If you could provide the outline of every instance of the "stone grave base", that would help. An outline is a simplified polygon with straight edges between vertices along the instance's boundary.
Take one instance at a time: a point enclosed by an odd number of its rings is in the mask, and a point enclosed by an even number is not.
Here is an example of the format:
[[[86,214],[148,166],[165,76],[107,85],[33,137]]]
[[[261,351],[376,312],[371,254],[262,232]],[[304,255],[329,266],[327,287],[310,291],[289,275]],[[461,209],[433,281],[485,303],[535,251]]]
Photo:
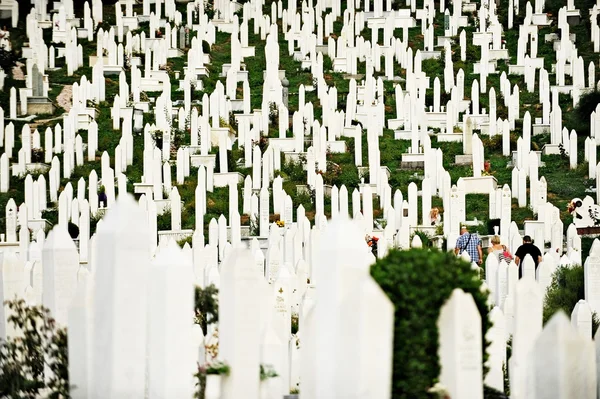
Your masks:
[[[236,185],[244,182],[244,177],[241,173],[237,172],[229,172],[227,173],[215,173],[213,176],[214,180],[214,187],[228,187],[231,183]]]
[[[491,176],[483,176],[479,177],[462,177],[458,180],[463,180],[465,189],[465,194],[489,194],[497,189],[497,181],[495,177]]]
[[[542,147],[542,154],[547,155],[560,155],[560,149],[558,146],[558,144],[547,144]]]
[[[537,135],[548,133],[550,133],[550,124],[533,124],[532,127],[532,133],[534,136]]]
[[[404,119],[388,119],[388,129],[395,130],[397,130],[401,128],[404,124]]]
[[[284,163],[293,162],[293,163],[297,163],[301,162],[301,157],[305,157],[303,158],[306,159],[306,152],[299,153],[293,152],[283,152],[284,159]]]
[[[412,136],[412,135],[411,131],[401,130],[397,130],[394,132],[394,136],[395,140],[411,140]]]
[[[197,154],[194,154],[190,155],[190,166],[193,167],[197,168],[200,166],[204,166],[207,168],[214,169],[216,160],[216,156],[215,154],[203,155]]]
[[[296,146],[296,142],[295,138],[273,138],[269,139],[270,144],[276,146],[283,152],[292,152],[294,151]]]
[[[254,57],[255,55],[255,47],[253,46],[249,46],[247,47],[241,47],[241,51],[240,49],[242,59],[244,59],[246,57]]]
[[[440,133],[436,135],[438,142],[462,142],[463,138],[462,133]]]
[[[326,143],[328,148],[331,153],[346,153],[347,149],[346,142],[342,140],[338,140],[336,141],[329,141]]]
[[[95,66],[96,62],[97,62],[99,57],[96,56],[98,55],[90,55],[89,58],[89,66],[91,67]],[[107,65],[108,63],[108,58],[109,57],[106,56],[102,57],[103,63],[103,65]]]
[[[48,98],[44,97],[29,97],[27,100],[27,110],[28,114],[34,114],[38,115],[43,114],[53,114],[55,109],[54,105]]]
[[[243,237],[250,237],[250,226],[240,226],[240,236]],[[227,227],[227,240],[230,241],[231,241],[232,237],[231,232],[231,227]]]
[[[230,100],[231,106],[231,111],[234,112],[243,112],[244,108],[244,103],[242,99],[232,99],[234,100]]]
[[[143,183],[134,183],[134,194],[145,194],[148,199],[153,198],[153,189],[154,185],[153,184]]]
[[[307,185],[296,185],[297,195],[310,195],[310,187]],[[331,197],[331,192],[332,186],[330,185],[325,184],[323,185],[324,189],[324,197]]]
[[[376,190],[377,186],[376,184],[364,183],[363,184],[359,184],[359,191],[362,196],[364,194],[364,190],[366,186],[370,186],[374,200],[375,199],[378,197]]]
[[[365,75],[363,74],[343,74],[343,78],[348,80],[353,79],[359,81],[363,79]]]
[[[489,54],[490,60],[505,60],[510,59],[510,57],[507,49],[494,50],[490,49]]]
[[[417,154],[402,154],[402,160],[400,166],[401,169],[420,169],[424,168],[425,154],[421,153]]]
[[[121,72],[124,72],[124,68],[120,66],[111,66],[105,65],[103,68],[103,75],[105,76],[109,76],[120,75]]]
[[[284,70],[278,70],[278,76],[279,80],[283,80],[284,79],[286,75],[286,71]],[[263,71],[263,81],[266,81],[267,75],[266,76],[266,71]]]
[[[187,238],[192,236],[194,231],[191,229],[187,230],[180,230],[172,231],[174,230],[162,231],[158,231],[158,246],[162,246],[167,244],[169,239],[174,239],[175,241],[179,241]]]
[[[423,51],[421,52],[422,60],[433,59],[439,59],[441,56],[441,51]]]
[[[357,169],[359,178],[362,178],[366,176],[369,172],[369,167],[363,166],[358,166]],[[391,173],[390,169],[386,166],[381,166],[381,171],[385,172],[388,179],[390,178]],[[374,187],[376,187],[375,184]]]
[[[517,151],[512,151],[511,155],[511,161],[512,165],[516,165],[517,163],[518,155]],[[531,151],[535,153],[536,153],[538,160],[538,164],[540,167],[545,164],[542,161],[542,151]]]
[[[472,158],[472,154],[464,154],[460,155],[456,155],[455,158],[455,165],[472,165],[473,161]]]
[[[52,224],[48,221],[45,219],[29,219],[28,222],[28,227],[32,230],[34,234],[38,232],[37,231],[41,230],[48,231],[52,228]]]
[[[533,14],[532,17],[532,24],[540,26],[547,26],[551,24],[552,22],[548,17],[546,13],[543,13],[539,14]]]
[[[438,36],[437,39],[437,46],[442,47],[444,47],[447,41],[448,42],[451,44],[453,43],[453,38],[450,36]]]
[[[567,23],[571,26],[578,26],[581,20],[581,15],[579,10],[567,10],[566,13]]]

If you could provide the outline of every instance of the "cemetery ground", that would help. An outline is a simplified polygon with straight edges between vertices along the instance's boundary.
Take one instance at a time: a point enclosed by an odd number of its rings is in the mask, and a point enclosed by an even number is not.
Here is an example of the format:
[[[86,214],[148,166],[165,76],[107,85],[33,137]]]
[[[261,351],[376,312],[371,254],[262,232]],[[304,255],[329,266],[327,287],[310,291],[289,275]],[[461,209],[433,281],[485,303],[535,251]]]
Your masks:
[[[425,397],[425,392],[440,375],[438,356],[438,319],[455,286],[472,295],[481,319],[482,341],[481,362],[486,360],[487,334],[492,325],[488,315],[488,295],[480,290],[480,282],[469,264],[433,248],[428,250],[392,251],[387,258],[377,260],[370,272],[394,304],[396,316],[392,389],[395,397]],[[586,197],[597,184],[588,174],[584,143],[590,132],[589,116],[600,98],[595,90],[581,97],[579,107],[574,107],[571,95],[561,94],[558,101],[563,111],[563,126],[577,131],[578,166],[571,169],[567,154],[542,155],[538,174],[547,180],[547,200],[559,209],[565,235],[572,217],[566,208],[571,199]],[[75,188],[80,179],[88,179],[90,172],[102,173],[102,153],[109,153],[111,167],[116,168],[116,153],[121,137],[111,118],[113,100],[119,93],[119,77],[114,75],[105,78],[106,101],[87,103],[97,111],[98,145],[94,160],[75,166],[69,178],[61,177],[58,192],[70,185]],[[22,148],[21,131],[25,124],[42,134],[62,122],[65,111],[55,101],[64,88],[94,74],[87,60],[97,52],[97,42],[80,39],[85,64],[68,77],[66,61],[61,57],[56,59],[56,70],[46,72],[50,83],[48,97],[55,102],[55,113],[38,116],[31,121],[11,120],[15,132],[14,149]],[[300,85],[313,89],[305,92],[305,102],[314,104],[314,120],[324,117],[312,72],[289,55],[280,18],[277,41],[280,47],[279,69],[284,70],[289,84],[288,119],[298,110]],[[402,155],[408,153],[412,141],[395,139],[395,130],[385,126],[379,139],[380,165],[389,168],[389,185],[404,192],[411,183],[422,184],[425,170],[403,168]],[[529,112],[532,120],[543,117],[538,84],[533,92],[527,92],[524,76],[509,74],[509,65],[516,64],[519,29],[505,29],[502,36],[511,59],[497,62],[496,74],[488,75],[486,86],[500,88],[502,72],[507,73],[511,86],[520,86],[519,115]],[[558,308],[570,314],[577,302],[584,298],[584,273],[581,264],[570,268],[559,268],[549,288],[544,309],[544,324]],[[353,190],[369,179],[369,170],[355,166],[355,138],[341,137],[347,149],[344,153],[326,152],[326,169],[319,171],[324,184]],[[298,188],[307,186],[306,157],[299,156],[300,162],[283,162],[273,177],[283,177],[282,189],[291,197],[294,207],[302,205],[311,224],[317,224],[315,191]],[[231,33],[216,31],[214,45],[201,44],[210,57],[207,76],[202,79],[203,90],[191,90],[191,105],[200,107],[204,93],[210,94],[225,77],[221,77],[222,65],[231,63]],[[254,30],[254,19],[248,22],[248,43],[255,48],[255,56],[243,59],[251,91],[251,109],[260,109],[267,65],[266,42]],[[57,394],[68,395],[68,380],[65,332],[51,327],[52,339],[37,343],[35,350],[52,352],[55,380],[45,386]],[[490,137],[475,128],[474,133],[480,134],[489,168],[485,173],[495,177],[499,187],[512,184],[513,159],[502,154],[502,134]],[[465,27],[467,61],[461,61],[458,36],[451,46],[454,71],[464,70],[464,87],[470,88],[479,75],[474,72],[474,62],[482,57],[480,47],[472,44],[477,20],[476,13],[467,13],[469,25]],[[179,185],[173,166],[171,178],[181,197],[181,230],[193,230],[196,226],[196,189],[199,183],[196,170]],[[431,147],[443,150],[443,166],[449,173],[453,185],[462,177],[473,175],[473,166],[455,164],[456,156],[463,154],[463,143],[437,141],[438,129],[431,129]],[[570,27],[585,65],[599,60],[593,49],[588,11],[595,3],[576,0],[575,4],[582,14],[581,24]],[[202,223],[204,237],[210,237],[209,223],[230,212],[230,187],[216,187],[206,194],[206,210]],[[471,230],[489,236],[489,195],[467,194],[465,219],[480,221]],[[205,335],[218,316],[217,291],[210,287],[196,290],[196,306]],[[171,85],[171,98],[179,107],[185,100],[179,81],[187,64],[189,47],[185,47],[181,56],[169,58],[160,68],[168,73]],[[133,133],[133,163],[125,169],[127,192],[132,193],[144,174],[144,132]],[[351,83],[345,74],[333,71],[333,60],[326,54],[323,58],[324,82],[337,89],[339,110],[345,109]],[[395,85],[399,83],[405,88],[406,70],[395,62],[394,73],[400,80],[383,82],[385,120],[396,118]],[[0,193],[0,209],[5,209],[11,198],[19,205],[25,202],[25,174],[10,177],[10,190]],[[21,17],[16,28],[10,29],[12,45],[18,60],[23,61],[21,49],[28,41],[25,26],[29,5],[19,4]],[[228,171],[252,176],[252,168],[245,167],[243,146],[235,144],[226,152]],[[278,108],[272,106],[267,131],[257,144],[263,152],[271,139],[280,138]],[[445,53],[438,58],[423,60],[422,69],[432,80],[439,78],[443,87]],[[519,207],[517,198],[511,200],[511,218],[521,228],[526,220],[538,220],[531,207]],[[562,2],[548,1],[545,10],[555,23],[538,30],[538,37],[561,32],[556,23]],[[171,158],[175,158],[177,149],[192,140],[188,125],[182,131],[173,122],[171,128],[172,143]],[[11,107],[8,88],[24,88],[26,83],[9,75],[4,79],[4,91],[0,92],[0,105],[5,111]],[[553,42],[540,41],[538,52],[547,70],[551,72],[555,57]],[[95,28],[107,30],[116,25],[116,6],[104,2],[102,23]],[[418,26],[409,29],[408,46],[415,51],[424,49],[424,38]],[[41,213],[48,222],[47,231],[60,223],[57,200]],[[549,132],[531,136],[531,150],[540,150],[552,141]],[[172,230],[172,215],[169,209],[157,216],[157,231]],[[510,133],[510,150],[516,151],[518,138],[523,135],[522,119],[518,119]],[[373,217],[382,229],[387,223],[378,196],[373,200]],[[235,134],[239,131],[235,113],[227,118],[220,117],[219,125]],[[14,302],[21,319],[46,317],[35,310],[21,308],[23,303]],[[591,237],[581,237],[581,263],[585,263],[593,241]],[[438,12],[434,17],[435,36],[444,36],[444,14]],[[496,113],[499,118],[508,119],[509,110],[498,92]],[[362,165],[369,164],[369,142],[366,133],[361,139]],[[240,216],[241,225],[250,226],[250,235],[258,235],[259,227],[251,222],[252,215],[244,214]],[[499,21],[506,27],[508,1],[499,1],[497,5]],[[330,38],[337,39],[342,35],[343,17],[337,17]],[[269,223],[284,220],[271,201],[269,205]],[[143,114],[143,125],[154,123],[160,108]],[[155,106],[161,92],[141,92],[142,97]],[[433,246],[433,238],[417,230],[411,237],[419,236],[425,247]],[[133,33],[150,36],[150,24],[143,21]],[[215,173],[221,172],[219,157],[224,154],[216,145],[209,152],[216,155]],[[33,148],[32,162],[44,162],[43,148]],[[90,235],[94,234],[102,213],[90,218]],[[330,200],[324,200],[324,214],[329,220],[333,215]],[[431,205],[444,212],[443,199],[434,195]],[[83,3],[75,2],[75,17],[84,18]],[[188,9],[185,3],[175,3],[185,22]],[[239,183],[237,204],[243,204],[244,183]],[[52,41],[52,29],[44,29],[44,42],[49,45]],[[480,108],[489,108],[488,95],[479,97]],[[433,89],[426,89],[426,104],[433,104]],[[84,143],[88,143],[88,131],[79,129],[78,134]],[[131,65],[125,65],[125,79],[132,82]],[[366,41],[371,39],[371,29],[365,28],[360,34]],[[8,392],[6,379],[0,378],[0,393]],[[181,248],[194,241],[190,236],[177,242]],[[367,63],[358,61],[358,73],[364,75]],[[132,10],[141,16],[144,7],[136,2]],[[421,348],[418,353],[407,354],[404,346]],[[445,105],[451,96],[442,89],[441,103]],[[263,14],[270,15],[271,1],[263,4]],[[523,11],[514,20],[515,27],[524,22]],[[0,231],[7,231],[6,218],[0,218]],[[15,364],[0,355],[0,365]],[[242,83],[238,83],[236,95],[243,97]],[[499,393],[486,387],[486,398]],[[161,135],[153,132],[152,137],[158,146]],[[294,137],[288,122],[285,137]],[[443,236],[443,226],[438,226],[435,236]],[[428,286],[421,285],[420,280],[432,278]],[[40,365],[32,360],[27,366],[33,369]],[[304,143],[305,152],[313,143],[307,139]],[[402,37],[402,29],[395,29],[394,36]],[[422,204],[419,200],[416,214],[421,215]],[[384,77],[383,71],[374,73],[375,78]],[[63,152],[56,155],[63,166]],[[206,376],[199,376],[203,390]],[[448,272],[448,264],[460,272]],[[10,25],[9,20],[0,20],[0,25]],[[465,99],[470,101],[470,91],[465,90]],[[190,31],[189,43],[197,32]],[[410,268],[394,268],[398,265],[410,265]],[[347,2],[341,1],[342,15]],[[417,1],[418,10],[424,6],[422,1]],[[511,392],[507,381],[504,393]],[[458,134],[464,123],[454,128]],[[31,372],[39,378],[40,369]],[[598,323],[594,315],[594,334]],[[34,181],[40,172],[33,172]]]
[[[568,159],[557,155],[545,155],[541,160],[547,165],[540,167],[540,174],[548,177],[548,200],[561,209],[561,218],[567,218],[566,204],[573,198],[582,195],[591,185],[583,164],[575,170],[569,170]],[[390,182],[393,187],[406,187],[411,182],[421,182],[423,170],[400,170],[401,156],[410,145],[410,141],[394,139],[393,130],[385,129],[380,144],[382,155],[381,163],[391,170]],[[325,184],[352,187],[357,187],[360,180],[357,169],[353,164],[353,139],[344,138],[349,150],[343,154],[329,154],[328,168],[323,174]],[[205,92],[212,92],[219,77],[222,65],[230,61],[229,33],[217,32],[215,44],[211,50],[210,76],[204,80]],[[483,138],[491,168],[491,174],[498,179],[499,186],[511,183],[510,159],[501,155],[501,135],[491,139]],[[310,220],[314,222],[314,207],[308,195],[297,194],[295,186],[306,183],[302,172],[299,177],[297,165],[288,163],[282,166],[281,175],[285,179],[284,189],[292,197],[294,204],[303,204]],[[253,35],[252,20],[249,25],[249,41],[256,49],[256,56],[245,60],[251,88],[261,88],[263,81],[262,72],[265,67],[264,44],[258,35]],[[461,143],[438,143],[432,137],[432,146],[443,149],[445,166],[450,172],[453,184],[462,176],[469,175],[470,166],[453,166],[455,157],[463,151]],[[100,154],[104,151],[113,154],[119,138],[115,135],[99,136],[97,161],[76,167],[70,180],[73,184],[81,177],[87,177],[92,169],[100,171]],[[282,50],[280,62],[281,69],[291,72],[287,75],[291,89],[302,84],[312,86],[311,72],[301,70],[300,64]],[[91,76],[91,67],[82,67],[69,78],[64,63],[60,70],[49,72],[51,84],[50,98],[56,98],[65,84],[72,84],[85,75]],[[194,227],[194,191],[196,184],[193,174],[179,190],[185,206],[182,217],[184,229]],[[481,220],[478,231],[487,235],[487,197],[474,194],[467,201],[467,218]],[[208,206],[205,223],[225,212],[229,200],[227,188],[216,188],[214,193],[208,193]],[[186,56],[168,59],[167,69],[172,79],[173,100],[182,100],[183,92],[177,91],[178,85],[175,79],[175,71],[182,71]],[[0,193],[0,209],[12,196],[17,204],[23,201],[23,176],[13,177],[10,193]],[[541,116],[541,107],[536,106],[537,90],[533,93],[522,92],[521,113],[529,111],[533,118]],[[472,73],[473,63],[460,62],[458,43],[453,46],[455,69],[465,69],[465,87],[469,87],[478,75]],[[348,80],[341,74],[329,70],[325,77],[330,86],[335,85],[342,99],[348,92]],[[97,104],[99,131],[111,131],[110,104],[106,102]],[[432,59],[423,61],[423,69],[431,78],[438,77],[443,81],[443,56],[439,59]],[[394,82],[385,81],[386,120],[395,114]],[[513,204],[513,218],[520,226],[524,220],[535,219],[533,214],[528,208],[519,208],[515,198]],[[231,169],[246,175],[251,171],[237,165],[243,156],[243,148],[229,151]],[[128,191],[133,192],[133,183],[142,176],[141,164],[137,163],[127,168]],[[417,27],[410,29],[409,46],[416,51],[422,46],[422,35]],[[55,124],[62,111],[58,108],[53,116],[40,116],[41,119],[51,121],[33,125],[41,132]],[[564,125],[569,128],[579,128],[586,125],[572,112],[566,112]],[[118,80],[106,78],[106,95],[109,100],[118,94]],[[507,31],[505,38],[510,53],[516,58],[516,42],[515,31]],[[532,138],[533,149],[539,149],[551,139],[547,133]],[[114,24],[114,6],[105,5],[105,27]],[[489,85],[496,87],[501,72],[508,72],[508,67],[499,62],[499,73],[488,78]],[[95,43],[82,41],[85,60],[95,52]],[[57,223],[57,208],[51,208],[43,215],[52,225]],[[297,92],[292,89],[290,93],[289,112],[297,111]],[[305,100],[315,103],[315,118],[319,117],[318,101],[314,92],[308,92]],[[479,59],[478,46],[468,45],[467,52],[469,59]],[[136,156],[142,154],[142,137],[136,136],[133,141]],[[511,148],[516,148],[516,140],[522,133],[518,125],[511,134]],[[159,226],[166,227],[171,219],[168,212],[159,217]],[[583,159],[583,146],[585,131],[578,130],[580,145],[579,159]],[[20,21],[19,29],[10,30],[18,37],[24,37],[24,21]],[[568,97],[563,95],[560,103],[568,111],[573,111]],[[4,86],[20,87],[25,83],[8,78]],[[0,97],[0,105],[8,109],[8,96],[6,90]],[[573,29],[585,39],[590,35],[581,25]],[[252,109],[260,108],[260,97],[255,95],[252,99]],[[498,116],[506,115],[506,109],[499,100]],[[278,137],[275,123],[270,128],[269,137]],[[339,22],[334,24],[334,35],[339,37],[341,26]],[[523,86],[523,80],[511,76],[511,83]],[[442,207],[441,198],[433,198],[432,206]],[[229,121],[221,121],[223,126],[235,125],[233,115]],[[443,15],[438,15],[435,26],[443,26]],[[475,28],[466,27],[468,43]],[[487,97],[482,95],[480,101],[482,108],[487,106]],[[545,28],[540,30],[541,36],[557,29]],[[24,122],[14,122],[16,132],[20,131]],[[365,29],[360,35],[370,39],[370,29]],[[189,141],[189,132],[183,132],[182,142]],[[201,101],[201,93],[193,93],[193,100]],[[363,164],[367,164],[367,153],[363,151]],[[550,45],[540,45],[540,54]],[[325,57],[325,65],[331,67],[331,60]],[[363,148],[367,148],[367,138],[363,136]],[[61,188],[70,181],[62,178]],[[396,66],[399,76],[406,72]],[[15,145],[18,149],[20,138],[15,137]],[[280,45],[286,44],[280,32]],[[85,143],[86,131],[80,131]],[[179,11],[185,14],[185,8],[181,5]],[[149,98],[158,93],[145,93]],[[326,203],[326,216],[331,216]],[[551,53],[546,51],[549,65]],[[368,172],[361,176],[368,180]],[[217,148],[213,148],[212,153],[218,154]],[[150,117],[144,114],[145,123]],[[59,58],[56,66],[62,66]],[[134,10],[141,11],[139,4]],[[589,247],[591,241],[584,239]],[[263,7],[270,10],[270,4]],[[4,226],[1,218],[0,229]],[[401,34],[397,28],[395,35]],[[428,90],[428,98],[433,94]],[[242,190],[238,190],[241,200]],[[126,72],[128,81],[131,76]],[[146,34],[149,29],[146,23]]]

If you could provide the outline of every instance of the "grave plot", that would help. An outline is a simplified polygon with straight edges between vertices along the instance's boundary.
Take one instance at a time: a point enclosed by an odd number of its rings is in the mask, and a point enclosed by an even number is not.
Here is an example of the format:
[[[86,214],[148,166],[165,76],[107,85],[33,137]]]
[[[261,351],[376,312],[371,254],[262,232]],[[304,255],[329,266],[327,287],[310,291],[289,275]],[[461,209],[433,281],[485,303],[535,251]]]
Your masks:
[[[81,2],[36,0],[29,4],[0,0],[0,105],[0,218],[1,290],[0,333],[0,393],[18,396],[28,383],[38,396],[46,392],[75,397],[232,398],[365,398],[422,397],[435,392],[454,398],[483,398],[495,390],[517,398],[542,397],[585,398],[597,396],[597,369],[592,340],[600,292],[598,277],[600,199],[597,188],[600,100],[595,63],[600,46],[598,2],[458,1],[229,1],[130,0]],[[54,361],[22,361],[33,347]],[[21,337],[40,337],[32,347],[13,345]],[[2,374],[19,383],[4,384]]]

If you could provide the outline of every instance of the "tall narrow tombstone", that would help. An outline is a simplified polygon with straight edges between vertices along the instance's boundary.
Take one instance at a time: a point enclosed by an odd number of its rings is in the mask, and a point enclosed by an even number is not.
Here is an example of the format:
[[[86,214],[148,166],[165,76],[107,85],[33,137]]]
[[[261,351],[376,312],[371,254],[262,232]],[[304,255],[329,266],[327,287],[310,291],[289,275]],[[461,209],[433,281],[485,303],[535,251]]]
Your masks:
[[[483,371],[481,347],[482,343],[481,328],[481,317],[471,294],[466,293],[460,289],[455,289],[441,309],[437,324],[439,332],[439,346],[438,351],[441,369],[439,379],[440,383],[446,387],[450,398],[472,398],[479,399],[483,398]]]
[[[76,248],[66,229],[59,225],[52,230],[45,241],[42,254],[44,267],[43,278],[43,300],[44,306],[48,308],[56,321],[61,325],[66,326],[68,319],[68,309],[75,294],[77,283],[77,273],[79,266],[79,256]]]
[[[595,254],[587,257],[587,258],[584,264],[584,294],[585,299],[591,308],[593,312],[600,312],[600,257]]]
[[[259,389],[259,359],[260,327],[258,323],[261,292],[265,289],[263,282],[255,271],[253,254],[248,249],[236,249],[222,266],[219,296],[219,355],[230,367],[230,374],[224,378],[222,399],[233,399],[242,397],[257,398]],[[238,349],[245,348],[244,352]]]
[[[596,374],[596,366],[594,344],[591,340],[580,335],[573,329],[564,313],[560,311],[551,318],[532,347],[529,358],[530,367],[528,371],[529,385],[533,392],[531,397],[539,398],[550,397],[560,399],[576,398],[589,399],[595,399],[597,393]]]
[[[98,264],[103,266],[96,269],[93,318],[94,332],[91,349],[92,357],[92,371],[91,398],[122,397],[140,397],[145,395],[146,385],[147,316],[147,272],[150,263],[149,232],[147,218],[131,196],[120,196],[117,202],[106,213],[101,227],[97,228],[95,239],[95,257]]]
[[[511,393],[511,398],[514,394],[516,398],[527,398],[527,364],[528,354],[532,346],[542,330],[542,303],[543,297],[538,285],[535,281],[529,278],[523,278],[516,283],[515,304],[514,331],[513,338],[512,355],[509,361],[509,369]]]
[[[160,250],[149,269],[148,288],[153,294],[148,297],[149,303],[149,308],[154,310],[149,314],[148,333],[148,398],[187,397],[193,396],[194,388],[194,373],[196,366],[196,357],[194,352],[193,331],[193,325],[189,321],[188,315],[194,311],[194,297],[193,272],[191,260],[186,257],[175,242],[171,241],[168,246]]]

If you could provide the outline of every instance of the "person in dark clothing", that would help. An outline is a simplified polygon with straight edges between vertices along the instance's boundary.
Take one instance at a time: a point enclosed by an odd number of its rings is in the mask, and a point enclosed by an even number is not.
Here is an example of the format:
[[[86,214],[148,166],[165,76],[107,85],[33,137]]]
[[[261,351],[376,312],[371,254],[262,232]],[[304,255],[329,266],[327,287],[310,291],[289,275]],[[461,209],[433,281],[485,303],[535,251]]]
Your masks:
[[[539,264],[542,260],[542,256],[541,252],[538,247],[533,244],[530,236],[527,235],[523,237],[523,243],[517,250],[515,254],[515,262],[519,267],[519,279],[522,278],[522,269],[521,264],[526,255],[530,255],[534,261],[536,270]]]

